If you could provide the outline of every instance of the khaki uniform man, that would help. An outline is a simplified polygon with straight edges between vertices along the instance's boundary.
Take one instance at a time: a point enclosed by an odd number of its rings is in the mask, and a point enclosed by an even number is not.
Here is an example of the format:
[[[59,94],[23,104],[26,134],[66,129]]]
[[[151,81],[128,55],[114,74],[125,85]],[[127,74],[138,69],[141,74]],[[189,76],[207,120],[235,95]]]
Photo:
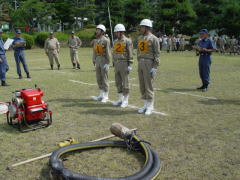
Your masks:
[[[180,40],[180,51],[184,51],[185,49],[185,41],[184,37],[181,37]]]
[[[235,56],[235,53],[237,52],[236,48],[237,50],[236,46],[237,48],[237,40],[233,35],[232,38],[230,40],[230,55],[232,52]]]
[[[124,25],[122,24],[117,24],[114,29],[114,32],[117,38],[114,42],[113,57],[113,62],[115,69],[115,80],[117,89],[119,96],[119,100],[113,103],[114,106],[120,106],[124,108],[128,106],[129,91],[129,74],[132,69],[131,65],[133,61],[132,62],[133,57],[132,48],[132,41],[124,35],[125,29]]]
[[[104,34],[106,31],[106,29],[104,25],[101,24],[97,26],[96,31],[96,38],[93,43],[93,63],[95,66],[96,71],[96,75],[98,86],[100,90],[100,95],[96,97],[97,96],[93,97],[94,99],[95,100],[103,102],[107,102],[108,98],[109,85],[108,80],[108,75],[110,59],[110,43],[109,39],[104,36]]]
[[[174,36],[172,36],[172,50],[175,51],[177,50],[177,44],[176,37]]]
[[[219,40],[219,42],[220,52],[224,54],[225,53],[225,49],[226,41],[224,37],[220,37]]]
[[[45,51],[45,52],[47,55],[48,56],[51,68],[53,71],[54,59],[56,63],[59,71],[60,68],[59,57],[60,44],[58,40],[54,37],[53,32],[50,32],[49,38],[47,39],[46,39],[44,47]]]
[[[151,115],[154,108],[154,99],[153,84],[153,80],[157,72],[157,67],[159,66],[160,58],[160,46],[157,37],[153,35],[150,31],[152,27],[152,23],[149,19],[145,19],[141,21],[140,26],[140,30],[141,34],[143,34],[138,37],[138,52],[137,56],[138,62],[138,72],[140,87],[141,94],[144,101],[144,106],[137,111],[140,113],[145,113],[145,115]]]
[[[68,44],[67,42],[69,49],[70,47],[70,57],[72,62],[73,68],[74,69],[80,69],[80,65],[78,55],[78,48],[82,45],[82,41],[79,39],[80,38],[74,35],[75,34],[74,31],[72,31],[71,36],[70,38],[69,36],[68,42]]]
[[[167,40],[168,48],[167,46],[167,51],[168,53],[173,50],[172,47],[173,49],[173,44],[171,36],[169,36]]]

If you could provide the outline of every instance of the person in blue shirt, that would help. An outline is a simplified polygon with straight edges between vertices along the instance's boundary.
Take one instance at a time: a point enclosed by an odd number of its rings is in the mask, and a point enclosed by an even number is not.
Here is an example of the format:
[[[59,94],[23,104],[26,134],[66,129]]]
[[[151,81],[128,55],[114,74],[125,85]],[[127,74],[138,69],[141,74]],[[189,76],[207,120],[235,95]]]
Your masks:
[[[1,85],[4,86],[8,86],[8,84],[6,82],[6,72],[8,71],[9,67],[8,68],[7,60],[5,54],[4,43],[2,38],[2,34],[3,32],[1,28],[0,30],[0,75]]]
[[[211,54],[216,51],[216,48],[213,42],[209,39],[208,34],[209,34],[207,29],[202,29],[200,32],[200,39],[201,39],[198,44],[199,58],[199,72],[202,83],[202,86],[196,89],[203,91],[203,92],[207,91],[209,83],[210,83],[210,69],[212,61],[211,58]]]
[[[14,50],[14,55],[16,63],[17,71],[17,73],[19,77],[19,79],[22,79],[22,75],[21,71],[20,62],[22,63],[24,70],[27,76],[27,78],[31,78],[29,72],[28,67],[26,63],[26,59],[25,56],[24,51],[26,44],[26,43],[23,37],[20,36],[21,32],[21,30],[16,30],[16,36],[12,39],[14,40],[12,44],[12,46]]]

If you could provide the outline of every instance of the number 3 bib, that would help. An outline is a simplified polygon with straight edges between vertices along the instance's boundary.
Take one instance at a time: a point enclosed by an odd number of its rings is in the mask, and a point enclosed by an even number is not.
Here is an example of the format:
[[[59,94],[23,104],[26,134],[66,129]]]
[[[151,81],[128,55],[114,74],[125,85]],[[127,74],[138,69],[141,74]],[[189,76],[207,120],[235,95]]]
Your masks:
[[[114,44],[114,52],[117,54],[123,54],[124,52],[124,43],[122,42],[118,42]]]
[[[141,53],[148,53],[149,52],[148,41],[149,40],[139,40],[138,44],[138,48]]]

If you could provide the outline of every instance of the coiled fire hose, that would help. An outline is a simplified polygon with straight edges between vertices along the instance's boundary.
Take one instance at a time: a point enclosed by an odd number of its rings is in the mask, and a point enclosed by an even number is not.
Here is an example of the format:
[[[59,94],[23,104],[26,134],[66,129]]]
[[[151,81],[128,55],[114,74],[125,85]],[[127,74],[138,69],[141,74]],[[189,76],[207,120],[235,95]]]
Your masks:
[[[131,131],[127,128],[118,123],[114,123],[110,129],[113,134],[123,139],[122,141],[106,141],[92,142],[76,144],[63,147],[53,152],[50,158],[49,162],[50,168],[51,166],[52,173],[58,177],[58,179],[69,180],[155,180],[159,174],[161,166],[160,159],[156,153],[149,147],[148,143],[139,139],[136,135],[134,131]],[[60,158],[63,154],[75,151],[80,151],[84,150],[102,148],[106,147],[125,147],[131,150],[135,151],[139,151],[143,153],[145,157],[145,163],[142,169],[138,172],[132,175],[124,177],[114,178],[104,178],[92,176],[89,176],[71,171],[65,168]]]

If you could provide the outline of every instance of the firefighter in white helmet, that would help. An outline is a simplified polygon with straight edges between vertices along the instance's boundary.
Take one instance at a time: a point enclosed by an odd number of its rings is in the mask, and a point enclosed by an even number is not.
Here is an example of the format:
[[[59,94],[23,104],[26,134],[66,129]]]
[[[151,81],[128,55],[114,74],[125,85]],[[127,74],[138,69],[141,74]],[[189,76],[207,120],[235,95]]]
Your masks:
[[[99,96],[93,98],[96,100],[99,101],[106,103],[108,99],[108,93],[109,89],[108,76],[109,67],[110,59],[110,43],[109,39],[104,36],[106,29],[104,25],[101,24],[96,27],[96,38],[93,43],[93,63],[95,67],[96,71],[96,76],[98,85],[100,92]]]
[[[119,106],[123,108],[127,107],[128,105],[129,91],[129,73],[130,73],[132,69],[131,65],[133,61],[132,48],[130,39],[127,38],[124,34],[126,30],[123,24],[117,24],[114,29],[114,33],[116,37],[116,40],[114,41],[113,58],[113,63],[115,70],[115,80],[119,98],[116,102],[113,103],[114,106]]]
[[[153,84],[153,80],[156,75],[160,60],[160,47],[159,43],[158,38],[151,33],[152,23],[152,21],[148,19],[143,19],[140,24],[140,31],[141,35],[138,38],[138,49],[137,53],[138,65],[138,72],[140,87],[141,94],[144,101],[144,106],[138,110],[138,113],[141,113],[147,115],[153,114],[152,113],[154,109],[154,99]]]

